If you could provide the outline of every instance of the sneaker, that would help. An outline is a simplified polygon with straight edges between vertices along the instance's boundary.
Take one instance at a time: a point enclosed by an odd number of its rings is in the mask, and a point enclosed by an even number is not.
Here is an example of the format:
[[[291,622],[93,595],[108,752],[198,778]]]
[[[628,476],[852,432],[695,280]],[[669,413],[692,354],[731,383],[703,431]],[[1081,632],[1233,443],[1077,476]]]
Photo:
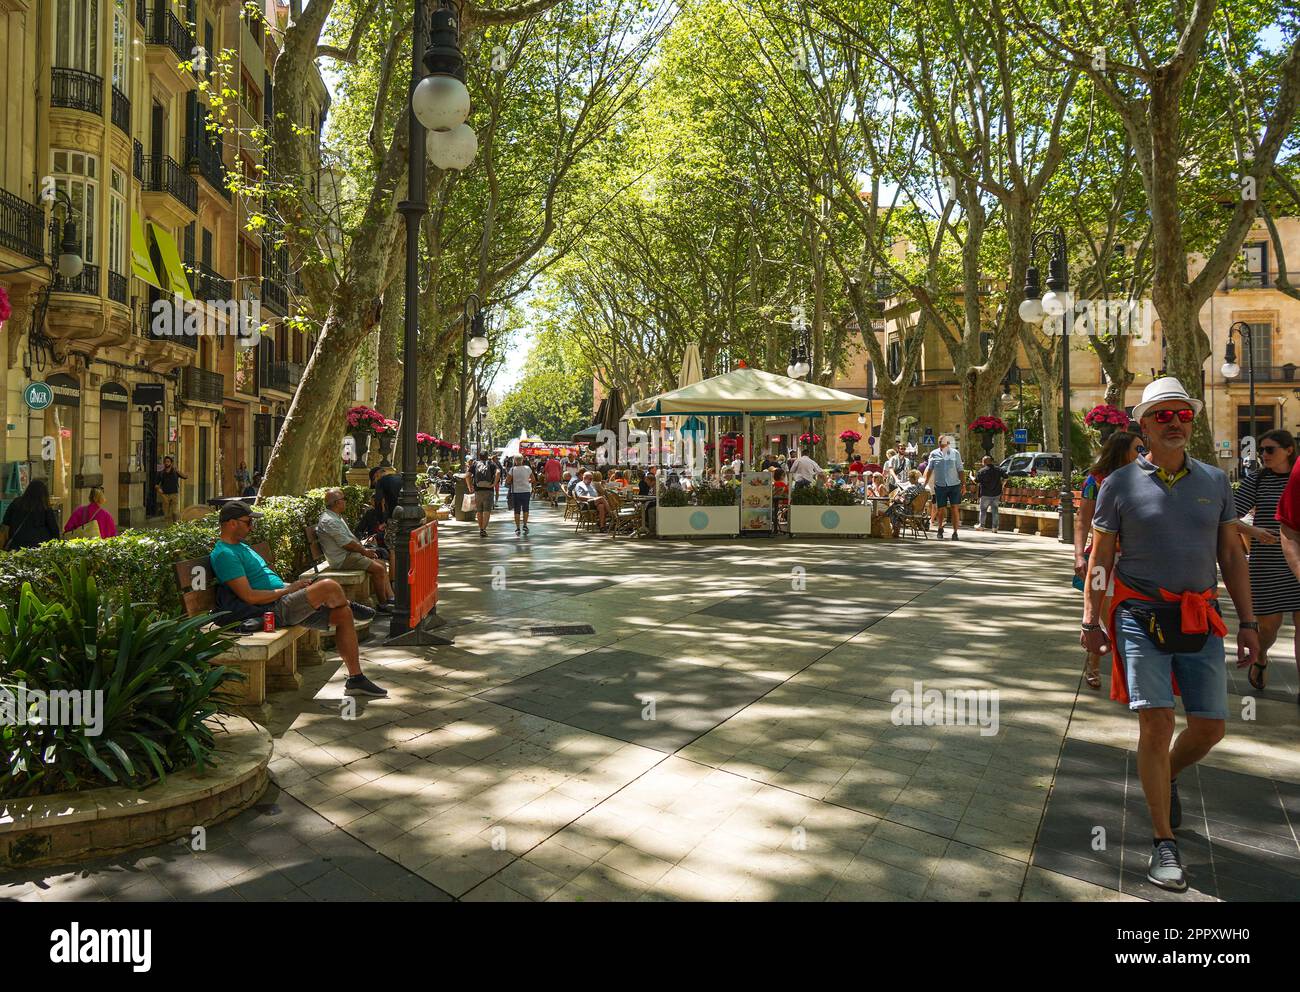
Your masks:
[[[955,528],[951,536],[952,541],[958,540],[958,532]]]
[[[1170,782],[1170,823],[1172,828],[1177,829],[1181,824],[1182,816],[1182,812],[1177,783],[1176,778]]]
[[[484,529],[480,529],[479,534],[480,538],[487,538],[487,531]]]
[[[1147,875],[1148,881],[1161,888],[1177,892],[1184,892],[1188,887],[1176,842],[1172,838],[1154,842]]]
[[[516,536],[520,536],[521,531],[519,527],[517,525],[515,528],[515,532]]]
[[[353,696],[386,697],[388,692],[374,683],[363,674],[358,674],[347,679],[345,685],[345,695]]]
[[[944,539],[944,525],[940,525],[936,533],[939,540]]]
[[[973,529],[976,531],[980,531],[984,528],[981,527],[983,526],[976,524]]]
[[[523,524],[523,531],[524,535],[529,533],[529,529],[527,524]]]
[[[379,603],[373,608],[377,614],[390,615],[394,612],[395,606],[393,601]]]

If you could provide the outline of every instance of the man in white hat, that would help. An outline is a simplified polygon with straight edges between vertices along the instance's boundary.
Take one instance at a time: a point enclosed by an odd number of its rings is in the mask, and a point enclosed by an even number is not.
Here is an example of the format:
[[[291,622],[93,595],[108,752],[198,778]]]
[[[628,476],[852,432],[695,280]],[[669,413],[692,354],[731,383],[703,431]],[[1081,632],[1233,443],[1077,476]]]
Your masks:
[[[1228,705],[1223,637],[1227,631],[1217,604],[1218,565],[1240,621],[1237,639],[1239,668],[1258,656],[1259,644],[1244,553],[1238,533],[1231,487],[1224,471],[1186,455],[1185,448],[1203,403],[1189,396],[1177,378],[1165,377],[1149,383],[1133,413],[1146,439],[1148,453],[1109,475],[1100,490],[1093,520],[1094,537],[1080,643],[1087,651],[1103,655],[1114,645],[1110,698],[1127,703],[1139,716],[1138,769],[1153,825],[1153,845],[1146,878],[1158,887],[1183,892],[1188,884],[1173,831],[1182,822],[1176,776],[1206,755],[1223,738]],[[1109,617],[1099,615],[1115,561],[1117,545],[1123,548],[1114,576],[1115,590]],[[1174,694],[1182,696],[1187,725],[1174,741]]]

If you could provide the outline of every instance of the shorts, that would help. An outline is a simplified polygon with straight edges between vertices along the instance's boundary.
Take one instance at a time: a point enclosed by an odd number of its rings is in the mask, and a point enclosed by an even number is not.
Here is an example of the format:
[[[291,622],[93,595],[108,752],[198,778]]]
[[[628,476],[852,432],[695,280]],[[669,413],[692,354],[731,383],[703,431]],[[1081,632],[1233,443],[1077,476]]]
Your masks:
[[[1202,649],[1195,653],[1168,653],[1157,650],[1127,609],[1120,607],[1117,632],[1125,664],[1130,709],[1174,708],[1171,676],[1177,679],[1185,714],[1210,719],[1227,720],[1227,678],[1223,638],[1211,633]]]
[[[273,607],[277,629],[293,626],[303,626],[310,629],[323,631],[331,629],[330,610],[326,607],[313,607],[307,597],[307,589],[304,588],[289,594],[276,601]],[[366,620],[375,617],[375,611],[367,606],[353,602],[349,604],[352,610],[354,621]]]
[[[329,563],[330,570],[357,571],[367,571],[374,560],[358,552],[348,551],[338,564]]]
[[[477,512],[489,512],[494,508],[495,502],[495,493],[493,489],[487,488],[485,489],[476,489],[474,493],[474,498],[475,508]]]
[[[522,492],[520,493],[509,493],[507,497],[507,505],[509,509],[527,514],[530,508],[531,492]]]
[[[960,484],[949,486],[936,486],[935,491],[935,503],[936,507],[941,508],[948,506],[960,506],[962,495],[962,488]]]
[[[562,483],[557,481],[547,483],[547,491],[551,493],[561,492],[562,487]]]

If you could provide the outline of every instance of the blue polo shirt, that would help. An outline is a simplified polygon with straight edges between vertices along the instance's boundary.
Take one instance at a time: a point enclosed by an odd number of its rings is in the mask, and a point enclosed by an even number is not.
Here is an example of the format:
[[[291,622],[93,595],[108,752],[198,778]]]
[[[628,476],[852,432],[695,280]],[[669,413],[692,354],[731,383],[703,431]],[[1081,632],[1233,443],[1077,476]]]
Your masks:
[[[961,484],[961,473],[963,466],[960,454],[954,446],[949,445],[945,453],[937,447],[930,452],[927,470],[932,472],[935,487],[949,487]]]
[[[255,551],[245,543],[232,544],[218,539],[210,556],[211,567],[219,582],[226,583],[241,577],[247,578],[251,588],[257,590],[275,590],[283,587],[285,583]]]
[[[1230,481],[1221,469],[1187,456],[1182,470],[1170,476],[1140,455],[1131,463],[1108,475],[1098,494],[1092,527],[1101,532],[1117,534],[1122,551],[1116,566],[1116,575],[1131,588],[1158,599],[1160,587],[1178,595],[1186,591],[1200,592],[1218,586],[1217,551],[1220,526],[1237,521]]]

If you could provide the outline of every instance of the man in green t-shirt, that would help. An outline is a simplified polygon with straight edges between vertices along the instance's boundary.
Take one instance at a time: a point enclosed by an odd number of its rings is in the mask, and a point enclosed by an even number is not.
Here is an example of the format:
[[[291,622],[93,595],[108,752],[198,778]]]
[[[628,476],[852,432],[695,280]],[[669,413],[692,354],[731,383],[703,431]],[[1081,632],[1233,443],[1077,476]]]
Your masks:
[[[273,611],[278,628],[299,625],[319,630],[334,628],[336,646],[348,672],[345,695],[387,697],[387,691],[374,683],[361,672],[354,614],[374,615],[368,608],[350,603],[341,586],[333,579],[300,579],[287,585],[246,542],[259,515],[243,502],[232,502],[224,506],[219,514],[220,536],[210,556],[211,566],[218,580],[234,598],[218,596],[218,606],[236,618]]]

